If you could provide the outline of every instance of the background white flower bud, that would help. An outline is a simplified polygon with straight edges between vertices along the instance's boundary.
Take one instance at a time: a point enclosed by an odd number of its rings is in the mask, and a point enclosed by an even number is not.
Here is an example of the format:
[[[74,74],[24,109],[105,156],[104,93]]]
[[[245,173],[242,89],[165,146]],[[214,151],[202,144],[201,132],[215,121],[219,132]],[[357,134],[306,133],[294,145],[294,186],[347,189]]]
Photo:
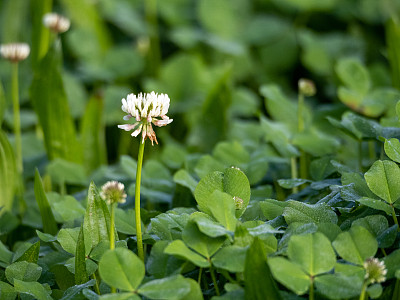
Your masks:
[[[70,25],[70,20],[65,17],[62,16],[55,13],[48,13],[43,16],[43,24],[48,28],[57,33],[61,33],[65,32],[69,29]]]
[[[29,56],[30,50],[30,48],[28,44],[24,43],[9,43],[11,44],[6,44],[0,45],[0,53],[2,57],[9,60],[13,62],[17,62],[25,59]]]

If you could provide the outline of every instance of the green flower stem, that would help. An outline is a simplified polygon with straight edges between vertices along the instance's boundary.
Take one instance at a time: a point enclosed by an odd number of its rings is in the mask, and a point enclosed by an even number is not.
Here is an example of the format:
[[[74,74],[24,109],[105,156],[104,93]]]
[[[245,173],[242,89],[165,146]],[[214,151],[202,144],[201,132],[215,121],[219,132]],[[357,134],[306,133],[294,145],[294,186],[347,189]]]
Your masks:
[[[305,127],[304,122],[303,116],[304,106],[304,94],[300,92],[299,91],[298,100],[298,112],[297,110],[298,116],[297,114],[298,120],[298,133],[302,133],[303,132]],[[306,153],[303,151],[301,151],[300,156],[300,162],[299,166],[300,170],[300,177],[306,179],[308,176],[308,169]]]
[[[110,221],[110,248],[111,250],[115,249],[115,207],[116,203],[111,203],[110,208],[110,216],[111,214]]]
[[[298,178],[297,169],[296,157],[292,156],[294,157],[291,157],[291,178],[294,179]],[[298,193],[298,187],[296,186],[292,188],[292,192],[295,194],[296,193]]]
[[[362,140],[359,140],[358,143],[358,169],[361,173],[362,171]]]
[[[12,65],[12,83],[11,81],[12,91],[13,112],[14,118],[14,128],[15,142],[16,156],[18,172],[22,175],[23,171],[22,153],[21,138],[20,112],[19,100],[18,75],[18,62],[14,62]]]
[[[303,118],[304,102],[304,95],[300,92],[299,91],[298,100],[298,115],[297,113],[298,121],[298,132],[300,133],[304,131],[304,122]]]
[[[210,273],[214,286],[216,293],[217,296],[220,296],[220,292],[218,286],[215,275],[214,270],[211,264],[210,269]]]
[[[135,209],[136,225],[137,243],[138,255],[141,260],[144,261],[144,255],[142,237],[141,225],[140,204],[140,193],[141,177],[141,173],[143,161],[143,157],[144,151],[145,141],[142,143],[140,143],[137,164],[136,180],[135,193]]]
[[[110,227],[110,249],[113,250],[115,249],[115,209],[116,203],[112,202],[110,205]],[[111,293],[116,293],[116,288],[112,286],[111,287]]]
[[[161,55],[159,37],[158,31],[157,8],[157,0],[145,0],[145,11],[147,24],[149,33],[150,45],[148,61],[150,65],[150,70],[152,71],[152,75],[157,75],[161,59]]]
[[[360,300],[365,300],[366,293],[367,283],[368,282],[364,281],[361,292],[359,299]]]

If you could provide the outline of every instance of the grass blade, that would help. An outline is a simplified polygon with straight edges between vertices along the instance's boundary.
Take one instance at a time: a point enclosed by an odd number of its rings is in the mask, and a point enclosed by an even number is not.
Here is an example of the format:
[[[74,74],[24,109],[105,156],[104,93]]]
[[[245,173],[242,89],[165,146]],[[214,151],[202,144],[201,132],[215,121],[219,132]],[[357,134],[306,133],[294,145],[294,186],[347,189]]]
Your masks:
[[[0,129],[0,187],[0,206],[1,212],[6,211],[10,211],[13,205],[13,202],[16,189],[16,185],[18,178],[17,174],[17,170],[15,158],[13,150],[5,134]]]
[[[45,193],[41,177],[37,169],[36,169],[35,173],[35,177],[34,190],[36,200],[38,204],[42,220],[43,228],[44,233],[48,233],[54,235],[57,233],[58,229],[56,222],[49,203]]]

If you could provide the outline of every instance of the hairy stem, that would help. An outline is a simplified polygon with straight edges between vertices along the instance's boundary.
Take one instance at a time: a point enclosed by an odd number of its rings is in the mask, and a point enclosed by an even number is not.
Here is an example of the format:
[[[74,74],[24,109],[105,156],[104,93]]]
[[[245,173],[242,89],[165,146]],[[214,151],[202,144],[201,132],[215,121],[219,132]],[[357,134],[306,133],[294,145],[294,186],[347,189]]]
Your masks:
[[[141,223],[140,206],[141,208],[140,201],[140,193],[141,177],[141,173],[143,161],[143,158],[145,142],[144,140],[141,144],[140,142],[137,164],[136,180],[135,193],[135,209],[136,225],[137,243],[138,255],[141,260],[144,261],[144,255],[142,238]]]

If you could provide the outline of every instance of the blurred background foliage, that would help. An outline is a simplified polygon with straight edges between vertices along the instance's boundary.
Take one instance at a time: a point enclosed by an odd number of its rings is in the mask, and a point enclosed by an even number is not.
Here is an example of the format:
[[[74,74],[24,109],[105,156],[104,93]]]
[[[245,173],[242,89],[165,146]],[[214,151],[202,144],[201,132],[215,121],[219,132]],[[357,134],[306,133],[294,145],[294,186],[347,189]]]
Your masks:
[[[355,168],[356,144],[359,140],[378,139],[379,135],[358,134],[358,139],[348,138],[325,117],[340,120],[343,112],[349,110],[373,119],[382,126],[398,126],[394,105],[399,98],[400,78],[400,2],[392,0],[163,0],[117,0],[0,0],[0,42],[27,42],[31,47],[31,55],[20,66],[21,113],[26,206],[32,206],[34,169],[38,168],[44,179],[46,191],[73,192],[78,200],[84,198],[79,193],[92,179],[99,185],[112,178],[131,184],[135,175],[136,157],[139,141],[116,127],[122,123],[121,99],[129,93],[150,92],[167,93],[171,99],[169,116],[175,120],[171,125],[156,130],[160,145],[146,148],[143,181],[143,193],[149,208],[193,205],[192,187],[209,172],[235,165],[243,169],[253,186],[252,199],[271,197],[277,179],[290,177],[289,159],[305,151],[313,164],[307,179],[321,180],[333,173],[332,158]],[[10,63],[0,60],[0,77],[4,91],[0,88],[0,96],[6,100],[0,109],[1,127],[13,144],[13,127],[10,94]],[[318,94],[307,99],[304,114],[307,129],[301,134],[297,133],[297,83],[300,78],[309,78],[315,82]],[[42,14],[52,10],[71,19],[71,29],[56,39],[42,24]],[[27,210],[23,206],[14,209],[25,211],[25,223],[40,226],[37,209]],[[53,208],[66,209],[67,205],[55,200]],[[75,217],[83,210],[77,209],[70,213]]]

